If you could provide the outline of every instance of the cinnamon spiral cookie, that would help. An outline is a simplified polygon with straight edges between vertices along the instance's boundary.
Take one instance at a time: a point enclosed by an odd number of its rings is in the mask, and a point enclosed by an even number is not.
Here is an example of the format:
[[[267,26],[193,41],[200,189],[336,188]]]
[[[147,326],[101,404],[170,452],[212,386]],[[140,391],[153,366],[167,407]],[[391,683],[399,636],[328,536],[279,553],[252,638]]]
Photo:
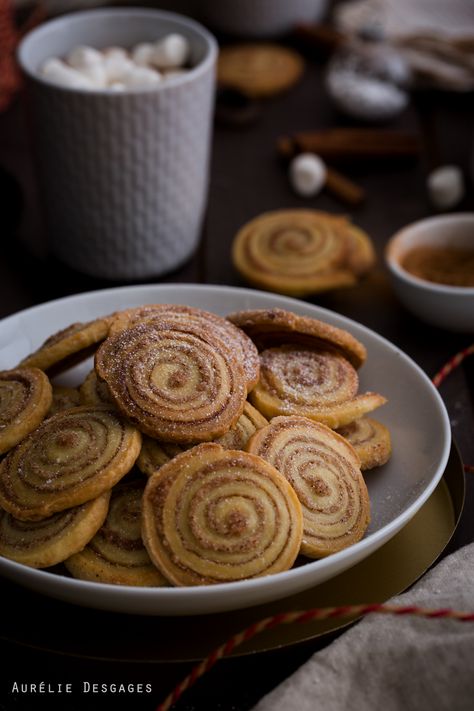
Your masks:
[[[161,467],[177,455],[185,451],[194,445],[184,445],[162,442],[144,435],[140,454],[137,460],[137,465],[141,472],[150,477],[154,473]]]
[[[208,443],[193,448],[179,455],[165,465],[148,480],[145,490],[143,504],[143,540],[154,563],[171,583],[182,586],[220,583],[271,574],[290,568],[298,553],[301,542],[302,526],[301,506],[291,486],[272,466],[260,458],[244,452],[224,449],[219,445]]]
[[[65,564],[70,573],[77,578],[105,583],[124,585],[153,587],[165,585],[166,581],[152,563],[141,538],[142,499],[144,486],[143,482],[132,482],[125,484],[120,484],[113,490],[107,517],[103,525],[85,548],[68,559]]]
[[[141,434],[114,410],[99,406],[93,407],[82,406],[63,411],[46,420],[14,449],[7,456],[0,464],[0,505],[14,516],[22,520],[40,520],[54,513],[87,502],[108,490],[131,469],[139,453],[141,445]]]
[[[48,412],[48,416],[51,416],[61,411],[81,405],[79,392],[76,388],[64,386],[54,385],[52,391],[52,395],[53,397],[51,406]]]
[[[89,542],[103,523],[107,514],[110,495],[108,491],[93,500],[57,513],[40,521],[21,521],[0,508],[0,555],[35,568],[44,568],[58,564],[79,551]]]
[[[250,395],[251,401],[259,411],[269,418],[278,415],[303,415],[334,428],[342,426],[385,403],[385,397],[375,393],[358,394],[358,373],[344,357],[333,351],[309,349],[297,346],[286,345],[265,350],[260,354],[261,362],[261,372],[260,381]]]
[[[228,449],[244,449],[249,438],[256,430],[269,423],[250,403],[246,402],[242,414],[236,424],[226,433],[213,441]],[[187,450],[191,445],[182,445],[162,442],[145,436],[143,440],[142,448],[137,461],[138,468],[145,474],[149,476],[175,456]]]
[[[247,401],[242,414],[234,427],[233,427],[226,433],[214,441],[222,446],[226,449],[237,449],[235,450],[245,449],[248,440],[254,432],[268,424],[266,418]]]
[[[113,406],[113,401],[106,383],[98,379],[95,370],[92,370],[87,376],[83,383],[80,385],[79,390],[81,404],[88,405],[104,405]]]
[[[42,422],[52,403],[52,388],[49,380],[45,373],[36,368],[19,368],[0,372],[0,454],[5,453],[19,442]]]
[[[120,410],[146,434],[164,441],[183,443],[207,441],[223,434],[234,425],[242,413],[246,397],[246,381],[242,366],[220,338],[214,336],[210,329],[182,323],[157,320],[149,320],[109,337],[96,352],[95,365],[98,374],[107,384],[113,398]]]
[[[351,224],[344,218],[313,210],[294,209],[269,212],[256,217],[241,228],[235,237],[232,248],[233,261],[236,268],[249,282],[261,288],[294,296],[303,296],[331,289],[355,284],[359,276],[367,271],[374,263],[374,252],[369,262],[367,258],[367,245],[371,245],[369,238],[365,239],[363,251],[360,246],[360,232],[353,233]]]
[[[189,325],[193,324],[200,328],[209,329],[230,349],[241,363],[247,380],[247,392],[251,390],[259,379],[259,363],[258,352],[252,340],[240,329],[235,326],[226,319],[215,314],[198,308],[174,304],[151,304],[140,307],[128,309],[118,313],[113,320],[110,329],[111,336],[125,329],[148,320],[158,319],[170,321],[180,324]]]
[[[252,97],[265,97],[277,94],[288,89],[300,79],[304,69],[303,57],[293,50],[281,45],[265,42],[253,42],[244,44],[230,45],[220,49],[218,60],[217,73],[218,82],[224,86],[231,87],[243,92]]]
[[[94,353],[96,346],[107,336],[111,320],[110,316],[84,323],[77,322],[53,334],[44,342],[40,348],[21,361],[20,366],[36,367],[48,372],[50,376],[64,371],[87,358]]]
[[[368,492],[360,470],[358,458],[351,445],[340,436],[325,426],[302,417],[277,417],[266,427],[258,431],[251,439],[248,445],[248,451],[262,457],[284,475],[294,489],[302,505],[304,526],[301,552],[310,557],[323,557],[343,549],[361,539],[370,521],[370,506]]]
[[[388,461],[391,455],[391,439],[389,430],[380,422],[372,418],[366,417],[362,417],[347,425],[337,430],[339,434],[349,441],[354,448],[359,457],[361,464],[361,469],[365,471],[384,464]]]
[[[365,346],[347,331],[311,317],[299,315],[280,308],[247,310],[229,314],[227,318],[248,335],[260,350],[273,346],[296,343],[312,347],[330,347],[338,350],[357,368],[361,366],[367,358],[367,352]]]

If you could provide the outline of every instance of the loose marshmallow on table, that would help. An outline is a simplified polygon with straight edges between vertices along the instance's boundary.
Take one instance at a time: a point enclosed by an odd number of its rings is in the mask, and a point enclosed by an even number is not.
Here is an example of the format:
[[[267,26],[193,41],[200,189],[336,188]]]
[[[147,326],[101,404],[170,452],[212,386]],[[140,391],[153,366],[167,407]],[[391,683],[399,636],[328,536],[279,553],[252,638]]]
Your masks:
[[[326,179],[326,166],[320,157],[312,153],[302,153],[294,158],[291,162],[289,170],[289,176],[292,187],[298,195],[305,197],[309,197],[317,195],[325,185]]]
[[[463,174],[459,167],[452,165],[446,165],[433,170],[429,175],[427,181],[427,187],[429,196],[434,206],[439,209],[449,209],[457,205],[462,199],[464,195],[464,183]]]

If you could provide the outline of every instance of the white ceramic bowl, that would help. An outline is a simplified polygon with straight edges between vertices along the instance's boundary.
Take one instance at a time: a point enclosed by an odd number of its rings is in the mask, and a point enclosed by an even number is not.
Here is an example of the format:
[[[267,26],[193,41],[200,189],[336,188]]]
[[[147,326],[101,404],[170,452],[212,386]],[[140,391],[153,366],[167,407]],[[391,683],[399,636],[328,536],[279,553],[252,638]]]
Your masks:
[[[395,346],[366,328],[337,314],[294,299],[246,289],[212,286],[180,285],[157,285],[111,289],[83,294],[47,303],[16,314],[0,322],[0,368],[12,367],[53,332],[75,321],[83,321],[127,307],[159,302],[189,304],[224,315],[242,309],[279,307],[317,318],[346,329],[366,345],[368,352],[367,362],[360,370],[360,389],[382,392],[389,401],[376,415],[392,431],[393,457],[383,468],[366,474],[371,506],[371,522],[365,537],[354,545],[324,559],[307,563],[288,571],[265,577],[209,586],[174,588],[137,588],[96,583],[73,579],[44,570],[37,570],[0,557],[0,575],[8,577],[25,586],[56,598],[82,605],[113,611],[155,615],[181,615],[204,614],[242,608],[275,600],[308,589],[337,575],[365,558],[395,535],[409,521],[431,494],[442,476],[449,455],[451,438],[449,421],[443,401],[429,379],[417,365]],[[76,367],[61,379],[64,384],[79,384],[93,365],[88,362]]]
[[[474,332],[474,287],[457,287],[438,284],[421,279],[407,272],[401,265],[401,260],[412,248],[424,246],[469,248],[474,250],[474,213],[456,213],[423,219],[405,227],[394,235],[389,241],[386,248],[385,257],[396,293],[405,307],[421,319],[431,324],[448,330],[462,332]]]
[[[200,0],[198,5],[200,19],[214,30],[238,37],[247,38],[266,38],[275,37],[290,31],[299,23],[305,23],[318,22],[327,11],[329,0]]]

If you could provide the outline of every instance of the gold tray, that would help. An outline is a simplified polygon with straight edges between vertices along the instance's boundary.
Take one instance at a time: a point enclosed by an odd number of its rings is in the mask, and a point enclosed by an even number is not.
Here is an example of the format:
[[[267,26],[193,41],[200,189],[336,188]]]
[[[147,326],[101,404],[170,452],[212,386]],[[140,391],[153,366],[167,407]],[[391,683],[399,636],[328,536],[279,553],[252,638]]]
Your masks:
[[[0,639],[35,650],[105,662],[165,663],[186,662],[201,659],[231,636],[256,621],[279,612],[347,604],[382,602],[407,588],[421,576],[441,554],[455,530],[463,508],[465,489],[464,470],[458,450],[453,445],[445,473],[437,488],[419,512],[394,538],[362,562],[327,582],[299,594],[271,603],[235,612],[193,617],[139,617],[85,609],[50,599],[6,581],[0,582],[5,609],[14,604],[23,611],[21,616],[6,616],[0,627]],[[350,620],[326,620],[300,624],[283,625],[256,636],[234,651],[237,656],[279,649],[317,638],[349,624]],[[91,637],[91,629],[99,632]]]

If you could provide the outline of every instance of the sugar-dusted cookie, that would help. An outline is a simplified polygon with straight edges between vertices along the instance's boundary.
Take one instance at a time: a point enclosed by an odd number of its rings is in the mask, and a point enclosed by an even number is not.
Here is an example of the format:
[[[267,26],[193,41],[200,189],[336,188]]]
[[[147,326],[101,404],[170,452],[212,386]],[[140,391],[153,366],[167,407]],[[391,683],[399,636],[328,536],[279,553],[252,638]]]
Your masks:
[[[150,476],[155,473],[158,469],[169,461],[174,457],[195,445],[189,444],[190,445],[183,444],[162,442],[156,439],[144,435],[140,454],[137,460],[137,466],[142,473]]]
[[[380,422],[372,418],[366,417],[361,417],[349,424],[337,430],[339,434],[349,441],[359,456],[362,471],[368,470],[385,464],[389,459],[391,455],[391,438],[390,433],[386,426]]]
[[[77,322],[53,334],[35,351],[21,361],[20,366],[36,367],[48,372],[50,376],[64,371],[92,355],[96,347],[107,335],[109,328],[111,317],[107,316],[85,323]]]
[[[259,457],[238,450],[226,450],[213,443],[206,443],[193,448],[175,457],[149,478],[145,490],[143,502],[143,540],[153,561],[171,583],[182,586],[219,583],[261,576],[285,570],[291,567],[299,551],[302,534],[302,517],[301,506],[294,491],[283,476],[272,466]]]
[[[70,573],[77,578],[98,582],[123,585],[156,587],[167,584],[165,579],[152,563],[142,541],[141,534],[142,502],[144,484],[142,480],[126,483],[120,483],[113,489],[107,518],[96,534],[85,548],[68,559],[65,564]]]
[[[51,416],[63,410],[69,409],[80,405],[80,395],[77,388],[67,386],[53,385],[52,394],[53,397],[51,406],[48,412],[48,416]]]
[[[0,462],[0,505],[15,517],[24,520],[41,520],[56,512],[84,503],[107,491],[131,469],[139,453],[141,446],[141,433],[114,410],[101,406],[82,406],[62,411],[47,419]]]
[[[247,401],[242,414],[235,425],[226,433],[213,441],[228,449],[244,449],[250,436],[258,429],[268,424],[267,420]],[[148,476],[152,475],[156,470],[175,456],[190,448],[190,445],[163,442],[144,436],[141,451],[137,461],[138,468]]]
[[[54,514],[40,521],[21,521],[0,508],[0,555],[35,568],[44,568],[58,564],[84,548],[104,522],[108,510],[110,493],[106,492],[95,499]]]
[[[370,239],[359,229],[354,227],[346,218],[315,210],[299,209],[283,209],[261,214],[244,225],[235,236],[232,247],[232,256],[235,267],[246,280],[257,287],[293,296],[302,296],[356,284],[359,277],[371,268],[375,260],[375,254]]]
[[[107,338],[96,353],[95,366],[98,377],[105,381],[118,408],[147,435],[164,441],[183,443],[209,441],[223,434],[236,423],[243,411],[247,392],[247,381],[240,361],[221,339],[208,327],[195,323],[189,324],[179,321],[154,319],[139,323]]]
[[[87,376],[84,381],[79,387],[79,392],[81,404],[88,405],[107,405],[111,406],[114,404],[108,388],[107,384],[98,378],[94,369]]]
[[[358,378],[356,370],[342,355],[331,350],[318,350],[296,345],[286,345],[267,349],[260,354],[261,362],[261,373],[259,382],[250,395],[251,402],[267,419],[277,415],[302,415],[336,429],[348,423],[386,403],[386,399],[381,395],[370,392],[358,394]]]
[[[332,347],[340,351],[357,369],[365,362],[367,355],[365,346],[348,331],[311,317],[301,315],[279,308],[246,310],[229,314],[227,318],[247,334],[255,343],[260,350],[273,346],[297,343],[312,347]]]
[[[43,420],[52,404],[52,387],[48,378],[41,370],[31,367],[0,371],[0,454],[7,452],[38,426]]]
[[[236,424],[226,433],[213,441],[227,449],[237,449],[235,450],[245,449],[248,440],[253,433],[268,423],[265,417],[248,402],[246,401],[243,412]]]
[[[289,482],[294,489],[302,505],[303,515],[303,536],[301,552],[310,557],[323,557],[348,547],[362,538],[370,521],[370,506],[368,492],[360,470],[358,457],[349,443],[329,428],[303,417],[276,417],[268,425],[254,434],[248,444],[248,451],[262,457],[276,468]]]
[[[289,48],[277,44],[252,42],[244,44],[231,45],[221,48],[218,59],[217,76],[219,84],[236,89],[251,97],[257,98],[271,96],[287,90],[299,80],[304,70],[304,61],[300,54]]]
[[[196,325],[200,328],[209,329],[212,333],[223,341],[241,363],[247,380],[247,391],[251,390],[259,379],[259,360],[257,350],[252,340],[240,329],[235,326],[226,319],[211,312],[189,306],[174,304],[152,304],[124,310],[116,314],[111,324],[110,336],[125,329],[148,320],[166,320],[183,325]]]

